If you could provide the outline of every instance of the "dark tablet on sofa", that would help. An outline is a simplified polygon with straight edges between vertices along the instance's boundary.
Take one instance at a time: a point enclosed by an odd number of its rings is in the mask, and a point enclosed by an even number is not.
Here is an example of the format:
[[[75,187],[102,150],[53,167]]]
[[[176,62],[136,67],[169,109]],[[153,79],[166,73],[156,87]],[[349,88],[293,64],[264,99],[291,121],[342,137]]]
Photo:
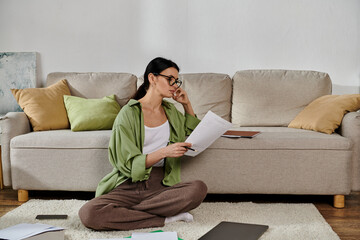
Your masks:
[[[217,240],[221,239],[234,240],[256,240],[260,238],[263,234],[269,227],[266,225],[262,225],[242,223],[232,222],[221,222],[208,232],[198,240]]]

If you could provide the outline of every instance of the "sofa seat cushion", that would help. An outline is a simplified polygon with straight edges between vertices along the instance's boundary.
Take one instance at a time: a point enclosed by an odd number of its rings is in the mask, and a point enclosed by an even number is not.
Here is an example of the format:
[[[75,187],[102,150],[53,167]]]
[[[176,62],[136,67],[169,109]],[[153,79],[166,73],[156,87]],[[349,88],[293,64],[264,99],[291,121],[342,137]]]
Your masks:
[[[222,149],[245,150],[252,149],[256,150],[269,149],[276,150],[280,149],[297,150],[311,149],[312,150],[351,150],[352,144],[350,140],[335,133],[330,135],[313,131],[283,127],[238,127],[233,130],[252,131],[260,131],[261,133],[252,139],[242,138],[228,138],[222,137],[215,141],[209,148],[216,149]],[[15,137],[11,141],[11,148],[42,148],[65,149],[83,149],[87,148],[96,149],[107,149],[111,134],[111,130],[73,132],[67,129],[65,130],[57,130],[38,132],[33,132]]]
[[[250,150],[317,150],[351,150],[352,144],[350,140],[335,133],[331,135],[307,130],[296,129],[284,127],[237,127],[232,130],[253,131],[260,131],[261,133],[252,139],[242,138],[228,138],[222,137],[215,141],[209,148],[218,149]]]
[[[31,132],[27,134],[17,136],[12,139],[10,145],[12,149],[17,148],[29,148],[40,149],[44,148],[61,149],[107,149],[109,142],[111,134],[111,130],[87,131],[77,132],[73,132],[69,129],[62,130],[58,130],[35,132]]]

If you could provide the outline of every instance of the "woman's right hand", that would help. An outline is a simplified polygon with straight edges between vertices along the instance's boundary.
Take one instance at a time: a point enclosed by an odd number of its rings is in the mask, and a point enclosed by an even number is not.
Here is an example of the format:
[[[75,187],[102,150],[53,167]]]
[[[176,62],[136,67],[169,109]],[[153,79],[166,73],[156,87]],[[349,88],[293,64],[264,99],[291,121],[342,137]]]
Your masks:
[[[168,145],[167,147],[163,148],[164,153],[166,157],[179,157],[183,156],[188,149],[184,148],[187,147],[191,147],[192,145],[191,143],[181,142],[176,142],[178,143],[173,143]]]

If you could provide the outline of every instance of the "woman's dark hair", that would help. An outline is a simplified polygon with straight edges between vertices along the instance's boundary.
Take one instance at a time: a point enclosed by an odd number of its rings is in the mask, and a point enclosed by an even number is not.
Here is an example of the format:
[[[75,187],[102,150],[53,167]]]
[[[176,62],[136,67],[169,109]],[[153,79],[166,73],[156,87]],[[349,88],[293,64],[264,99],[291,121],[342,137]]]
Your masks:
[[[173,67],[178,71],[180,70],[176,63],[170,60],[160,57],[158,57],[149,62],[149,63],[146,68],[143,78],[144,78],[144,81],[142,85],[138,88],[137,92],[133,95],[132,99],[138,100],[145,96],[150,84],[149,83],[148,75],[151,73],[156,74],[154,75],[159,74],[163,71],[168,68]]]

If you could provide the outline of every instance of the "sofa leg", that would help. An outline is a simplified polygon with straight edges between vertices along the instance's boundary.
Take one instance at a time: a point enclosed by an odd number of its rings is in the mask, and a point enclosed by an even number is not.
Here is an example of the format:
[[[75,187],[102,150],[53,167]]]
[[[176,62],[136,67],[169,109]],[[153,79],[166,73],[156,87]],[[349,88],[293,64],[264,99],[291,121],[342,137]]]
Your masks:
[[[334,195],[334,207],[337,208],[344,208],[345,206],[345,196],[343,195]]]
[[[25,202],[29,200],[28,194],[28,190],[18,190],[18,201],[21,202]]]

